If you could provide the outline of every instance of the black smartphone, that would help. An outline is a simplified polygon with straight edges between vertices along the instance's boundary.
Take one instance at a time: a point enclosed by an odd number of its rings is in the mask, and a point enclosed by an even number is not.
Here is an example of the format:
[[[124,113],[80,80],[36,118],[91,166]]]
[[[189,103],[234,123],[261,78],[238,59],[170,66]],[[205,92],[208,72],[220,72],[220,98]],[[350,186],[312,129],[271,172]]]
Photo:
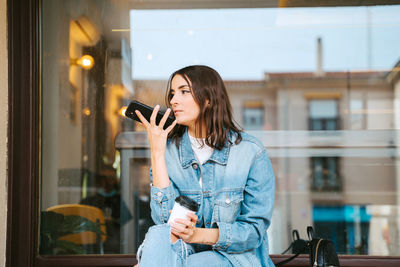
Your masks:
[[[147,121],[150,121],[150,118],[154,109],[154,108],[151,107],[135,100],[133,100],[129,105],[125,113],[125,115],[129,118],[130,118],[139,122],[141,122],[138,116],[136,115],[135,110],[139,110],[143,116],[144,116]],[[173,123],[175,119],[172,115],[169,115],[167,119],[163,128],[164,129],[165,129]],[[160,110],[157,114],[156,119],[156,124],[158,125],[163,116],[164,116],[165,112],[161,111]]]

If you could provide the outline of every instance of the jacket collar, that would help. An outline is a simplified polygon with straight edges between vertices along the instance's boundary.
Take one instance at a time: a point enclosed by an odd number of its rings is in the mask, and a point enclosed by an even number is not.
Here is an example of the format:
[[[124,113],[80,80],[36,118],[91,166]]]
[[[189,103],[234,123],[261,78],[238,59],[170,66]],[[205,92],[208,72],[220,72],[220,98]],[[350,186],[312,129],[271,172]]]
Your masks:
[[[188,129],[186,127],[186,130],[181,138],[179,148],[179,155],[182,167],[185,168],[197,161],[197,160],[194,154],[190,141],[188,133]],[[214,150],[209,160],[217,163],[222,165],[226,165],[228,159],[230,147],[228,140],[224,148],[220,150],[214,149]]]

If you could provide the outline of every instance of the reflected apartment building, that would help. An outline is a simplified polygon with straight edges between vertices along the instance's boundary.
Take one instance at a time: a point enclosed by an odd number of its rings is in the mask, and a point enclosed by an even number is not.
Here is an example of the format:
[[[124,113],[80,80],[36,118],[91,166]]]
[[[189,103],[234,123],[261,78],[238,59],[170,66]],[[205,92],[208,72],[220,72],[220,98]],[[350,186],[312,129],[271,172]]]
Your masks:
[[[273,221],[270,231],[272,253],[278,253],[284,250],[290,242],[292,229],[299,229],[302,236],[306,236],[305,230],[307,225],[314,225],[321,237],[333,239],[339,252],[345,254],[400,255],[400,250],[398,236],[399,226],[397,206],[399,202],[399,164],[396,160],[397,146],[395,132],[399,119],[397,109],[400,85],[397,65],[392,71],[281,73],[266,73],[263,81],[225,81],[234,111],[234,118],[246,131],[250,131],[262,140],[267,149],[272,160],[277,180],[276,201]],[[133,82],[137,98],[151,105],[163,103],[166,81],[138,80]],[[142,194],[146,194],[147,181],[143,181],[140,186]]]

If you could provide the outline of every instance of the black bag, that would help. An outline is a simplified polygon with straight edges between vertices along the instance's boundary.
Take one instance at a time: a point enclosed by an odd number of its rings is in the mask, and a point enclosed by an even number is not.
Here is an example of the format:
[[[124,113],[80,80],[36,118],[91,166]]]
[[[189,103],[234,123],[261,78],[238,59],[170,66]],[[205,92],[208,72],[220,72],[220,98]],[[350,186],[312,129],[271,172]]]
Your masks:
[[[309,240],[310,254],[310,266],[321,267],[333,267],[340,266],[338,257],[333,243],[331,240],[316,238],[314,235],[314,231],[312,227],[308,225],[307,230]]]
[[[308,225],[307,230],[309,241],[304,240],[299,238],[298,230],[293,230],[292,234],[293,238],[293,241],[287,250],[285,250],[282,254],[286,252],[291,248],[294,255],[291,257],[276,264],[277,267],[281,266],[291,261],[301,254],[309,254],[310,264],[311,267],[340,267],[339,261],[333,242],[329,240],[325,239],[316,238],[314,235],[314,231],[312,227]]]
[[[293,240],[289,247],[283,252],[280,254],[284,254],[287,252],[291,249],[292,254],[301,254],[301,253],[305,254],[309,254],[309,250],[308,241],[301,239],[300,240],[299,234],[297,230],[293,230],[292,233],[292,240]]]

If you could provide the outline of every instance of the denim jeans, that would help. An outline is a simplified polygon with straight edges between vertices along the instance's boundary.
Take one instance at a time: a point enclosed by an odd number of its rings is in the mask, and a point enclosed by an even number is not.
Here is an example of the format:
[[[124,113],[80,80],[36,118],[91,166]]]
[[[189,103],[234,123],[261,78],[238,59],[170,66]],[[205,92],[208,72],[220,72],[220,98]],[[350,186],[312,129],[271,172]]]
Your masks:
[[[175,243],[171,244],[170,233],[170,226],[167,224],[159,224],[151,227],[147,233],[143,242],[138,249],[137,256],[139,263],[139,267],[162,267],[166,266],[171,267],[205,267],[203,266],[212,267],[232,267],[232,265],[227,258],[217,252],[212,250],[195,253],[193,247],[179,239]]]

